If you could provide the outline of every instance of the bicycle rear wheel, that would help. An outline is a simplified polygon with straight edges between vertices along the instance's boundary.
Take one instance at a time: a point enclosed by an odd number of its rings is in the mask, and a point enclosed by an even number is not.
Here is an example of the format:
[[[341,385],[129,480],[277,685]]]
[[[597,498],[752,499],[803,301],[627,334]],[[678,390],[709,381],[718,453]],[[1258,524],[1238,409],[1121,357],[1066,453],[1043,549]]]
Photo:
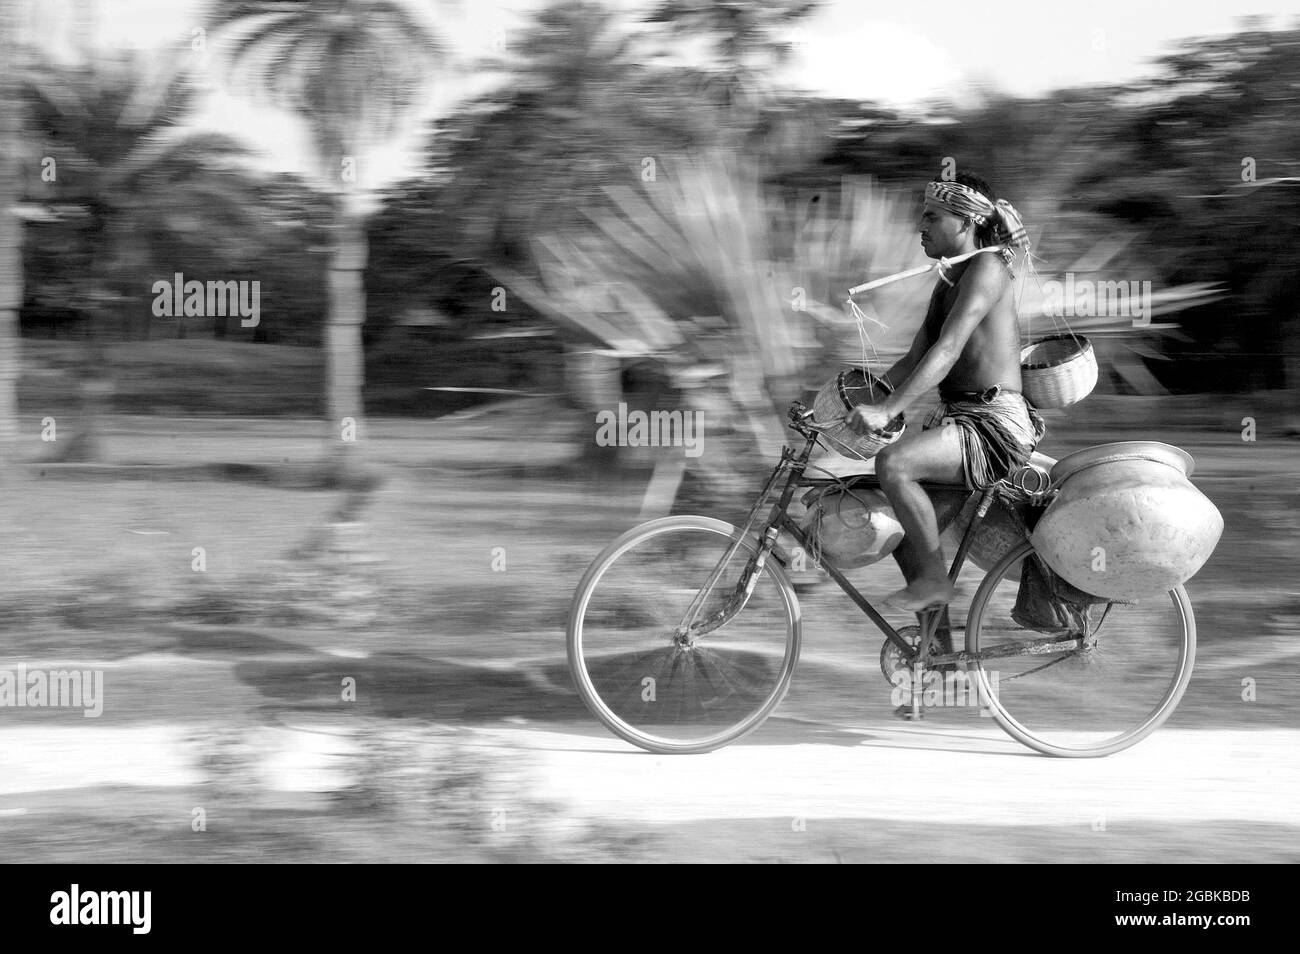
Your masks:
[[[966,649],[977,657],[976,670],[980,695],[1004,730],[1023,744],[1046,754],[1065,757],[1100,757],[1125,749],[1149,735],[1171,715],[1187,687],[1195,660],[1195,625],[1190,601],[1181,585],[1161,596],[1129,603],[1096,604],[1087,610],[1087,637],[1047,634],[1026,629],[1011,618],[1018,594],[1021,564],[1034,550],[1025,542],[991,569],[974,597],[967,620]]]
[[[787,691],[800,648],[801,628],[798,601],[783,569],[770,557],[757,577],[752,595],[727,623],[692,639],[682,623],[709,619],[730,601],[757,544],[728,523],[703,517],[679,516],[650,521],[619,537],[598,556],[580,582],[572,601],[567,638],[569,662],[581,696],[596,717],[617,735],[647,750],[663,753],[707,752],[733,742],[757,728],[781,701]],[[740,544],[710,587],[706,583],[736,541]]]

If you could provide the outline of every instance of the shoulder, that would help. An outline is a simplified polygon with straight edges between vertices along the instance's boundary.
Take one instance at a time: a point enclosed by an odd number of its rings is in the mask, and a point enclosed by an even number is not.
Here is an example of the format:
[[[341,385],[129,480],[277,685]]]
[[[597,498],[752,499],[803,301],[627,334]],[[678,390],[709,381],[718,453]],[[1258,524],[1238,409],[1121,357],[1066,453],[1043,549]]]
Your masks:
[[[983,290],[1000,293],[1011,285],[1011,274],[999,253],[986,253],[974,256],[966,275],[972,284]]]

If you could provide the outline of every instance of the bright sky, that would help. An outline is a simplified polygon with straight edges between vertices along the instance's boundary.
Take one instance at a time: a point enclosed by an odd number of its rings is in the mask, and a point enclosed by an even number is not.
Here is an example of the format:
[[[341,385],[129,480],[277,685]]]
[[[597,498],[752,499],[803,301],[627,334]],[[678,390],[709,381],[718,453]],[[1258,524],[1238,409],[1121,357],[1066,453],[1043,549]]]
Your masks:
[[[1272,27],[1290,26],[1300,13],[1296,0],[1252,0],[1231,4],[1213,0],[1090,0],[1084,2],[974,3],[969,0],[932,0],[886,4],[861,0],[831,0],[801,31],[802,57],[794,78],[804,87],[852,98],[873,98],[904,106],[936,95],[959,96],[962,85],[977,82],[1017,95],[1031,95],[1067,86],[1120,82],[1147,73],[1152,58],[1168,51],[1181,38],[1233,33],[1241,16],[1258,14],[1271,18]]]
[[[871,0],[823,0],[823,8],[796,31],[798,56],[790,78],[806,88],[848,97],[875,98],[906,105],[949,91],[964,81],[982,81],[1012,93],[1029,95],[1061,86],[1122,81],[1146,71],[1149,61],[1181,38],[1230,33],[1244,15],[1263,15],[1279,28],[1300,18],[1297,0],[1248,0],[1230,5],[1220,0],[1179,0],[1176,7],[1165,0],[1090,0],[1074,3],[973,3],[968,0],[932,0],[886,4]],[[92,31],[104,43],[152,46],[185,39],[208,0],[18,0],[37,10],[45,24],[73,23],[73,9],[101,9]],[[412,0],[412,6],[425,8],[459,52],[466,57],[485,54],[543,0]],[[607,0],[610,6],[625,9],[649,8],[654,0]]]
[[[1151,58],[1168,51],[1180,38],[1230,33],[1245,14],[1263,14],[1276,28],[1295,22],[1297,0],[1250,0],[1230,13],[1219,0],[1180,0],[1176,7],[1164,0],[1090,0],[1078,3],[975,3],[953,0],[884,4],[870,0],[825,0],[822,10],[795,31],[796,55],[787,77],[791,83],[813,91],[904,106],[941,96],[965,99],[964,91],[983,86],[1026,96],[1062,86],[1121,82],[1149,71]],[[187,48],[209,0],[18,0],[45,46],[69,51],[77,30],[104,46]],[[427,98],[426,116],[445,112],[483,81],[465,66],[493,52],[542,0],[425,0],[411,4],[426,11],[456,55],[456,62],[438,81]],[[239,133],[274,153],[279,167],[300,168],[304,139],[292,121],[221,91],[214,71],[207,71],[210,90],[199,125]],[[370,156],[359,168],[372,183],[390,180],[404,170],[415,129],[409,143]],[[607,0],[619,9],[647,9],[654,0]]]

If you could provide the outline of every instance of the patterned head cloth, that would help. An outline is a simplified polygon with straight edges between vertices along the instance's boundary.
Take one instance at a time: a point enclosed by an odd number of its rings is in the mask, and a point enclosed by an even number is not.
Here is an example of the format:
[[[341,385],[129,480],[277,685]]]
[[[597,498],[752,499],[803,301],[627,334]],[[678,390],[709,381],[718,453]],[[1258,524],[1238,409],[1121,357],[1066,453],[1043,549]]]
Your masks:
[[[1029,248],[1027,232],[1018,213],[1010,203],[1005,200],[992,201],[974,189],[957,182],[932,181],[926,187],[926,199],[933,201],[942,208],[956,215],[970,218],[978,225],[982,226],[994,219],[997,243],[1013,248]]]
[[[973,219],[979,225],[985,225],[995,210],[994,203],[985,196],[972,188],[956,182],[932,181],[926,187],[926,197],[953,214]]]

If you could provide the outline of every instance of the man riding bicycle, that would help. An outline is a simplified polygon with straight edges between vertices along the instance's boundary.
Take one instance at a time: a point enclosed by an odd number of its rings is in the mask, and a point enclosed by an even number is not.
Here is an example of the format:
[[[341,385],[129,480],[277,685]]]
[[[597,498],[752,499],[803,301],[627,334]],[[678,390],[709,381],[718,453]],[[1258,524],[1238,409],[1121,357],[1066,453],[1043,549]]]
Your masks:
[[[906,354],[883,377],[894,389],[883,403],[857,405],[845,421],[858,434],[881,429],[938,385],[941,403],[925,417],[920,431],[910,430],[876,456],[876,474],[906,534],[894,553],[908,585],[885,599],[889,605],[916,612],[942,608],[953,598],[953,587],[947,578],[935,509],[922,480],[963,485],[982,490],[1025,463],[1045,434],[1045,423],[1021,393],[1020,338],[1008,248],[942,267],[923,323]],[[995,201],[991,187],[980,177],[963,173],[954,180],[929,182],[919,229],[924,253],[941,261],[983,248],[1023,243],[1024,229],[1010,204]]]

